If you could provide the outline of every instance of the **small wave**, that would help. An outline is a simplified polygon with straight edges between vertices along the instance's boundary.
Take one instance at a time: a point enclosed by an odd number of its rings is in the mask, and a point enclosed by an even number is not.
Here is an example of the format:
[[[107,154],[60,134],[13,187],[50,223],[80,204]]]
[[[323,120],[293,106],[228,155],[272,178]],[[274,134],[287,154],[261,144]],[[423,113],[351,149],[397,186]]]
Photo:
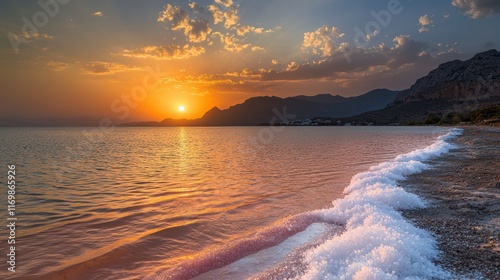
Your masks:
[[[43,272],[36,275],[35,279],[116,279],[116,277],[98,274],[108,267],[114,267],[122,265],[124,263],[133,263],[139,260],[147,261],[149,257],[149,253],[141,248],[148,247],[158,246],[158,240],[163,240],[170,236],[187,234],[195,228],[201,225],[197,222],[186,222],[184,223],[179,223],[160,229],[152,229],[126,239],[118,241],[107,246],[88,250],[75,257],[66,259],[64,262],[51,264],[56,268],[49,272]],[[40,271],[40,267],[34,267],[32,271]],[[166,242],[162,242],[162,246],[166,246]],[[46,266],[45,262],[39,264]]]
[[[220,268],[249,255],[270,247],[275,246],[281,243],[291,236],[303,231],[313,223],[319,222],[320,216],[313,212],[309,212],[290,217],[290,218],[283,220],[272,226],[261,230],[251,236],[236,240],[227,245],[201,254],[193,259],[181,263],[175,267],[167,270],[161,271],[147,277],[146,279],[189,279],[214,269]]]
[[[427,232],[414,226],[403,218],[398,210],[421,208],[426,206],[425,202],[417,196],[407,192],[397,185],[397,181],[404,180],[405,176],[419,172],[430,167],[422,162],[447,152],[455,146],[446,141],[461,134],[461,130],[454,129],[439,137],[432,145],[398,156],[394,160],[371,167],[369,171],[356,174],[344,191],[346,197],[334,201],[332,208],[308,212],[290,217],[249,237],[236,240],[226,245],[205,252],[172,268],[150,275],[145,279],[190,279],[208,271],[223,267],[245,257],[262,250],[279,244],[288,238],[304,230],[313,223],[324,222],[345,226],[344,232],[305,252],[303,260],[305,268],[295,279],[399,279],[404,278],[411,279],[448,278],[451,274],[432,263],[438,256],[435,239]]]
[[[444,279],[452,276],[446,271],[432,262],[439,256],[435,239],[427,232],[416,227],[404,219],[398,210],[420,208],[425,207],[425,202],[415,195],[407,192],[397,185],[397,181],[402,180],[405,176],[419,172],[430,167],[421,162],[447,152],[455,146],[446,141],[461,134],[461,130],[455,129],[440,137],[430,146],[398,156],[395,160],[372,167],[369,171],[357,174],[352,179],[350,184],[345,190],[346,196],[342,199],[334,201],[332,208],[322,211],[323,219],[332,222],[346,225],[346,231],[340,235],[334,237],[318,247],[307,252],[304,258],[308,265],[306,272],[296,279],[427,279],[431,278]]]

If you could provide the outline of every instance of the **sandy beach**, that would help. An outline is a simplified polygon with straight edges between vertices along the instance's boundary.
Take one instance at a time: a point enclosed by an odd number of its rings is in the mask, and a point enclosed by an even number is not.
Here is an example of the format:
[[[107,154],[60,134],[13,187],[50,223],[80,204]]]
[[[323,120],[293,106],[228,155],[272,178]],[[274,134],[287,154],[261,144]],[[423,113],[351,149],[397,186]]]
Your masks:
[[[442,255],[438,263],[446,269],[456,274],[456,278],[487,279],[500,279],[500,128],[484,127],[465,127],[462,136],[456,139],[457,148],[445,155],[429,162],[434,167],[421,173],[410,176],[402,184],[406,189],[423,197],[428,203],[429,207],[421,210],[406,211],[404,215],[414,222],[418,226],[431,232],[437,239]]]

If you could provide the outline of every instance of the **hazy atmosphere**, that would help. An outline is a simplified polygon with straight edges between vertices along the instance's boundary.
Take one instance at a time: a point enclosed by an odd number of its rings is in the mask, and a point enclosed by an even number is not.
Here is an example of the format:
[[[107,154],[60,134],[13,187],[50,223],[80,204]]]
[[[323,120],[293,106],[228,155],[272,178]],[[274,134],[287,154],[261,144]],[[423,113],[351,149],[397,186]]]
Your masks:
[[[241,1],[223,0],[190,2],[184,1],[58,1],[1,1],[0,6],[0,40],[2,99],[0,106],[0,117],[89,117],[133,120],[161,120],[165,118],[199,118],[212,107],[226,108],[254,96],[266,95],[283,97],[305,94],[331,93],[346,96],[356,96],[376,88],[399,90],[407,88],[441,63],[455,59],[468,59],[478,52],[498,47],[500,43],[495,26],[500,26],[500,5],[497,1],[464,0],[433,1],[432,7],[425,1],[344,1],[322,0],[305,1],[289,0],[261,1]]]

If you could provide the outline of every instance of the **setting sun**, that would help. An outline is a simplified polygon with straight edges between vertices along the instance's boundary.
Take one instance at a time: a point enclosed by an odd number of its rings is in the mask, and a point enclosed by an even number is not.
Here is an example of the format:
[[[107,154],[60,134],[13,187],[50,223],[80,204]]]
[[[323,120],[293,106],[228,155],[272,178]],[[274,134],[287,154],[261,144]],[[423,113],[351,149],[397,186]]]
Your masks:
[[[184,112],[185,111],[185,107],[183,106],[179,106],[178,110],[181,112]]]

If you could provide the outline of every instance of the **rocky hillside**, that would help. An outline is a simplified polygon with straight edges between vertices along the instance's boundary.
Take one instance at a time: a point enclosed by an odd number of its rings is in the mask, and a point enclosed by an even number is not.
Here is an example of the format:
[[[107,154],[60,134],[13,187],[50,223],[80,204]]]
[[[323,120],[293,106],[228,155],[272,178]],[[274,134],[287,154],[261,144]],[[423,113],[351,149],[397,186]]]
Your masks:
[[[384,109],[368,112],[341,120],[346,122],[373,123],[381,125],[394,124],[430,124],[487,121],[487,118],[480,120],[474,116],[474,112],[479,112],[488,108],[497,108],[500,104],[500,52],[496,50],[490,50],[485,52],[477,54],[469,60],[464,61],[456,60],[442,64],[427,75],[419,79],[409,89],[402,91],[396,96],[395,100]]]
[[[417,80],[415,84],[408,89],[401,92],[390,106],[395,106],[403,104],[434,100],[461,101],[490,99],[493,96],[500,96],[500,52],[496,50],[490,50],[485,52],[479,53],[470,59],[465,61],[456,60],[442,64],[436,69],[430,72],[428,75]]]

